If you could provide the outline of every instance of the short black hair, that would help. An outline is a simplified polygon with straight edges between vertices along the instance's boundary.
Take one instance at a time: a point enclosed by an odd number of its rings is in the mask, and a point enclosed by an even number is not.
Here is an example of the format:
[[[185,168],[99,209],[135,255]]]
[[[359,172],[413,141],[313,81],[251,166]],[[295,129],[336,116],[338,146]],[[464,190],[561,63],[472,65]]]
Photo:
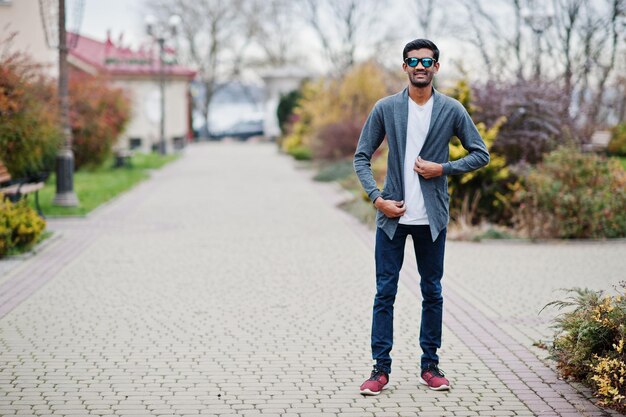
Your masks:
[[[415,39],[405,45],[403,52],[403,60],[407,59],[408,52],[412,50],[416,50],[425,48],[433,51],[433,57],[437,62],[439,59],[439,50],[435,44],[431,41],[427,39]]]

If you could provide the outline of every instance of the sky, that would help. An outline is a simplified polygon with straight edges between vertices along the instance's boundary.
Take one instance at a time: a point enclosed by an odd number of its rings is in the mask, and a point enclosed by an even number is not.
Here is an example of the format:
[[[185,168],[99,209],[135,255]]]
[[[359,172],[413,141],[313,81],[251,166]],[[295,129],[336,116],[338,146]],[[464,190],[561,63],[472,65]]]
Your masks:
[[[113,39],[118,39],[123,32],[124,43],[128,43],[131,46],[138,46],[147,39],[144,28],[143,1],[137,0],[83,0],[83,18],[79,28],[79,33],[98,40],[105,40],[107,36],[107,31],[110,30]],[[67,0],[67,7],[68,29],[72,29],[76,27],[75,11],[77,6],[82,2],[78,0]]]
[[[68,29],[76,28],[75,10],[77,5],[83,4],[83,17],[79,29],[79,33],[98,40],[105,40],[107,36],[107,31],[111,31],[111,38],[116,42],[123,33],[123,43],[128,46],[136,47],[150,40],[145,33],[145,5],[148,0],[67,0],[68,9],[67,13]],[[438,41],[441,50],[445,50],[444,58],[459,54],[463,50],[458,45],[457,41],[441,37]],[[407,13],[402,6],[403,1],[393,0],[391,4],[399,16]],[[299,38],[312,44],[317,42],[307,36],[306,29],[299,33]],[[397,46],[399,54],[405,42],[404,38]],[[410,40],[408,35],[406,41]],[[446,60],[441,63],[446,64]],[[316,62],[318,67],[320,62]]]

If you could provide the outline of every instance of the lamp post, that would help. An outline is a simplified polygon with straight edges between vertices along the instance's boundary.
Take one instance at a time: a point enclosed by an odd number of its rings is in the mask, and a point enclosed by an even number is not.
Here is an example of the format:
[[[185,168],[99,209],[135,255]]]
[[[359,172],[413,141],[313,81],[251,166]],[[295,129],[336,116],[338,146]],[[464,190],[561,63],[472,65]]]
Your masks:
[[[74,207],[79,205],[79,201],[73,189],[74,159],[74,155],[72,149],[72,135],[69,117],[68,74],[67,58],[68,52],[65,23],[65,0],[59,0],[58,22],[59,28],[58,32],[59,38],[59,75],[58,90],[60,110],[60,118],[62,131],[64,138],[64,142],[62,147],[57,154],[56,161],[56,193],[53,202],[54,205],[69,207]]]
[[[170,38],[176,37],[177,29],[181,22],[181,18],[177,15],[173,15],[169,17],[167,24],[159,21],[153,15],[148,15],[145,20],[147,34],[159,45],[159,79],[160,101],[160,114],[159,137],[159,153],[163,155],[167,153],[167,149],[165,133],[165,70],[164,66],[165,50],[165,42]]]
[[[555,14],[549,10],[542,11],[537,7],[522,9],[521,15],[534,33],[535,41],[535,53],[536,55],[534,65],[534,75],[535,79],[539,79],[541,74],[541,37],[544,31],[550,27]],[[535,4],[531,3],[531,7]]]

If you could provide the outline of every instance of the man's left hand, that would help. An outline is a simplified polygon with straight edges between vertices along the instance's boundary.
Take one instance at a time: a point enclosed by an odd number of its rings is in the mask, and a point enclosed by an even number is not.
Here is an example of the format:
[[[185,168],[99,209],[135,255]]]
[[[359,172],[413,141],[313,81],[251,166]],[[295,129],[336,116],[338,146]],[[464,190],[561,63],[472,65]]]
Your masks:
[[[443,165],[429,161],[423,160],[419,155],[415,162],[414,167],[414,171],[426,179],[434,178],[443,175]]]

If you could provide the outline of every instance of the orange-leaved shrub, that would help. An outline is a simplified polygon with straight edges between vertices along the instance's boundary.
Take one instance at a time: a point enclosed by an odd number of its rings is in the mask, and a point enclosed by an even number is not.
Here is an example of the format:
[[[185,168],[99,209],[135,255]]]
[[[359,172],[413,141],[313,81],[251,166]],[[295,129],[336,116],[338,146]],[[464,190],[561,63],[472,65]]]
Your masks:
[[[70,104],[70,120],[73,138],[73,146],[76,169],[86,165],[96,166],[103,163],[109,155],[118,137],[122,132],[130,118],[130,102],[121,88],[113,87],[106,78],[99,76],[95,77],[75,70],[70,76],[69,86]]]
[[[55,156],[62,139],[61,132],[58,125],[58,116],[54,81],[46,76],[43,68],[23,53],[4,53],[0,58],[0,159],[15,179],[36,175],[42,171],[50,171],[54,169]]]

